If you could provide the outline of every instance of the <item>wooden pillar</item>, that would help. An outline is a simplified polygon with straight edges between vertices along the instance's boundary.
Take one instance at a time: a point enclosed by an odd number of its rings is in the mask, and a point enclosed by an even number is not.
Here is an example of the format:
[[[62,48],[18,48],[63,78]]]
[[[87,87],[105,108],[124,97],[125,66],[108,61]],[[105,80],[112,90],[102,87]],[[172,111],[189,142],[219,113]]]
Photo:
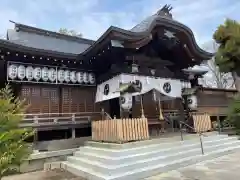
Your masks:
[[[178,102],[179,106],[179,120],[184,122],[185,118],[184,106],[183,105],[182,101],[183,99],[182,98],[178,98],[179,104]]]
[[[221,127],[221,123],[219,115],[217,115],[218,131],[219,133],[220,134],[222,130]]]
[[[72,128],[72,139],[75,139],[76,137],[76,133],[75,128]]]

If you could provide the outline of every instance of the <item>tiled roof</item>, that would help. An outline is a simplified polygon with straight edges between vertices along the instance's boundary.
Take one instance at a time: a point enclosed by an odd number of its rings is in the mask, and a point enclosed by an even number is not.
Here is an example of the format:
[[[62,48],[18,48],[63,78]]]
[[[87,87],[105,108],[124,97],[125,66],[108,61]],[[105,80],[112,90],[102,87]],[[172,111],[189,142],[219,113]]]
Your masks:
[[[52,32],[48,33],[49,31],[44,30],[24,25],[20,25],[26,27],[28,27],[28,28],[19,28],[18,27],[18,23],[15,28],[16,29],[12,29],[8,30],[7,35],[8,40],[11,42],[21,45],[38,49],[48,50],[53,51],[66,53],[75,54],[79,54],[86,50],[89,46],[90,47],[93,42],[93,41],[85,39],[71,37],[67,38],[69,37],[65,35],[59,35],[59,33]],[[28,29],[29,28],[30,29],[28,32]],[[33,28],[35,31],[32,30]]]

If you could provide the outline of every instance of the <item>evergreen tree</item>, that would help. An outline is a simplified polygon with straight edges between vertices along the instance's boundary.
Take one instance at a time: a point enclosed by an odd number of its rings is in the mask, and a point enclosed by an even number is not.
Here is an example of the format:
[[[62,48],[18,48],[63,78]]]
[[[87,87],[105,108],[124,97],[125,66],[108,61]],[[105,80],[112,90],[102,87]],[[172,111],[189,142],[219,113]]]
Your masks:
[[[0,89],[0,178],[5,175],[14,168],[18,167],[25,158],[27,158],[31,151],[29,146],[24,140],[29,137],[33,135],[33,131],[30,129],[19,128],[19,124],[24,117],[23,114],[26,108],[24,101],[23,101],[18,98],[14,97],[13,93],[9,85],[5,86],[7,87]]]
[[[239,78],[240,72],[240,24],[236,21],[235,20],[227,19],[223,25],[220,25],[216,31],[213,36],[214,40],[219,44],[219,47],[215,57],[216,63],[218,65],[221,72],[232,72],[235,83],[236,88],[240,93],[240,76]]]
[[[227,119],[226,123],[227,122],[233,126],[234,127],[237,134],[240,135],[240,97],[239,95],[235,97],[234,96],[234,101],[230,104],[228,114]]]

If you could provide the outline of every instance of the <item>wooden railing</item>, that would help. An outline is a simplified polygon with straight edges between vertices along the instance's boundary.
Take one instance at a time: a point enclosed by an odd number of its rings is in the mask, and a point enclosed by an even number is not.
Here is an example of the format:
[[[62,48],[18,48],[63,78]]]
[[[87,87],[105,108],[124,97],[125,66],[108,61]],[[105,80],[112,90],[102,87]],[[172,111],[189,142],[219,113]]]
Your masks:
[[[208,114],[204,112],[191,112],[190,114],[192,115],[193,119],[193,120],[191,124],[194,128],[195,129],[191,129],[191,132],[199,132],[199,131],[203,132],[212,130],[212,125],[211,120],[209,114]],[[174,111],[165,111],[163,112],[165,119],[165,129],[167,132],[172,131],[170,132],[175,132],[180,130],[179,127],[179,119],[180,121],[179,115],[180,115],[179,111],[172,110]],[[159,115],[156,115],[152,116],[147,116],[148,120],[149,127],[150,133],[151,135],[156,134],[153,136],[161,134],[160,131],[161,121],[159,121]],[[182,127],[185,128],[187,127]]]
[[[102,112],[80,112],[76,113],[48,113],[28,114],[24,114],[24,118],[21,123],[20,126],[21,127],[30,127],[37,128],[43,126],[48,126],[65,125],[84,124],[88,123],[90,124],[92,120],[98,119],[102,117]]]
[[[105,142],[120,143],[124,143],[141,140],[145,140],[149,139],[148,124],[148,122],[146,118],[136,118],[130,119],[120,119],[104,120],[92,121],[92,141]]]

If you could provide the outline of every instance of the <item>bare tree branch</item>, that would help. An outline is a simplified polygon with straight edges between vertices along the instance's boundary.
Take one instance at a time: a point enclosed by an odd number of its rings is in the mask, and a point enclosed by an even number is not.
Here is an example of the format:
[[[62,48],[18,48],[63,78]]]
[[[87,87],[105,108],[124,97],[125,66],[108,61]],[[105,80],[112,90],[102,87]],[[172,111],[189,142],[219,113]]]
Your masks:
[[[203,66],[207,67],[209,71],[204,77],[201,81],[202,81],[203,86],[209,87],[224,88],[234,88],[235,86],[233,78],[231,73],[224,73],[220,72],[218,67],[215,62],[215,57],[214,57],[210,60],[209,60],[202,65]],[[215,52],[217,51],[218,47],[218,46],[215,42],[211,42],[210,46],[206,47],[205,49]]]

